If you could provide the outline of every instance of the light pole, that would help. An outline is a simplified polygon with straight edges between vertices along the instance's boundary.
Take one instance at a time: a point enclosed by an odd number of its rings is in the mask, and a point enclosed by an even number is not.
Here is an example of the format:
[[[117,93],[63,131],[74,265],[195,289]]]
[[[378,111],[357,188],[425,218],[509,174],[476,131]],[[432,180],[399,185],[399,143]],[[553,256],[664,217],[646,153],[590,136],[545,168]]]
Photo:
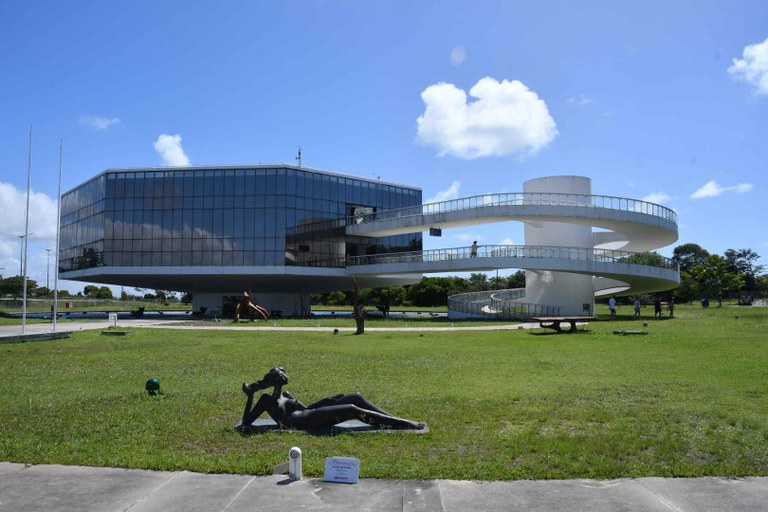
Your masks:
[[[46,287],[49,291],[50,289],[49,283],[50,265],[50,253],[52,250],[52,248],[46,248],[45,250],[47,253],[47,261],[46,282]]]
[[[24,265],[23,267],[24,259],[24,239],[28,237],[26,236],[30,236],[34,233],[29,233],[29,235],[14,235],[21,239],[20,240],[20,267],[19,276],[25,277],[27,276],[23,276],[24,272]]]
[[[20,265],[19,276],[23,277],[23,253],[24,239],[27,235],[15,235],[20,238]]]

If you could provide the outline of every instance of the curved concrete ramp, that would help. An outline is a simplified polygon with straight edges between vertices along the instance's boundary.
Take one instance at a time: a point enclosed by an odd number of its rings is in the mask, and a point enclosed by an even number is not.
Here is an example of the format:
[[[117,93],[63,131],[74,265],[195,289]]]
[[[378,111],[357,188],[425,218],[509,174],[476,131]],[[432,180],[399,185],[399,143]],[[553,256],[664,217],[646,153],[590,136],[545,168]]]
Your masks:
[[[566,292],[569,312],[574,315],[579,308],[594,310],[594,297],[613,293],[626,295],[656,292],[675,288],[679,283],[678,267],[674,261],[648,252],[675,242],[678,238],[677,215],[670,208],[634,199],[572,192],[590,192],[591,181],[585,177],[561,176],[528,180],[525,193],[489,194],[407,208],[383,211],[347,219],[346,235],[378,237],[424,231],[433,226],[448,228],[496,222],[518,221],[526,224],[526,246],[483,246],[473,251],[469,247],[347,258],[347,274],[363,276],[420,273],[489,271],[506,268],[519,268],[528,271],[530,303],[548,308],[541,303],[557,299],[557,289]],[[547,245],[564,241],[578,247]],[[577,287],[581,292],[567,294]],[[541,191],[549,187],[558,191]],[[576,276],[589,276],[592,281]]]

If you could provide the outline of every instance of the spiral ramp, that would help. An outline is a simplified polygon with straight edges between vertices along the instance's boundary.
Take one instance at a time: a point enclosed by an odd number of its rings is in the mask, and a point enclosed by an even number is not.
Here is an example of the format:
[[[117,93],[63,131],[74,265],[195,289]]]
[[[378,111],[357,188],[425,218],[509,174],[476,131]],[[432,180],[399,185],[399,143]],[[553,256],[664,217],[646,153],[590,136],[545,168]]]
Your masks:
[[[509,268],[526,269],[526,289],[475,293],[452,296],[449,301],[449,317],[503,317],[516,318],[546,315],[581,315],[594,312],[594,298],[611,294],[631,295],[669,290],[679,285],[679,270],[673,260],[648,252],[674,243],[678,239],[677,217],[673,210],[656,204],[628,198],[590,194],[591,183],[587,177],[559,176],[529,180],[523,193],[481,195],[414,207],[384,211],[349,219],[346,228],[347,235],[380,236],[426,231],[434,225],[444,229],[496,222],[524,222],[526,244],[519,246],[481,246],[474,256],[470,247],[375,255],[347,258],[346,271],[349,275],[384,275],[421,273],[486,271]]]

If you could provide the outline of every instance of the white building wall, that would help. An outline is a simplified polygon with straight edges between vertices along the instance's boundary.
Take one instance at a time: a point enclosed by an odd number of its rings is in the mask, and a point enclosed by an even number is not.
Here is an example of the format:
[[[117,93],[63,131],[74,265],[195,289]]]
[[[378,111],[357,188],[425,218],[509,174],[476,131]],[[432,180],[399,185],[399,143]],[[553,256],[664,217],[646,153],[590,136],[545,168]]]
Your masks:
[[[569,273],[550,271],[536,271],[526,270],[526,291],[525,302],[556,306],[560,306],[560,315],[568,316],[593,314],[594,310],[594,290],[593,277]],[[592,227],[577,224],[541,221],[543,222],[524,222],[525,246],[550,246],[592,248]],[[591,195],[591,178],[578,176],[554,176],[532,179],[524,182],[524,193],[573,193],[572,202],[586,205],[589,199],[580,195]],[[536,202],[536,197],[527,197],[526,201]]]

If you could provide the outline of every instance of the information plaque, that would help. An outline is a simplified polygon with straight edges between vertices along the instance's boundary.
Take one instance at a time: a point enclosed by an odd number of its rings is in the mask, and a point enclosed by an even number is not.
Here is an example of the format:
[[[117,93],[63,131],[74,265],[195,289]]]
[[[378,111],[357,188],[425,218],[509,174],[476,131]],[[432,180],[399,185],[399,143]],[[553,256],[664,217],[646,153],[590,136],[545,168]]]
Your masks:
[[[359,479],[359,473],[360,463],[359,459],[348,457],[327,457],[326,459],[324,476],[323,481],[342,483],[358,483]]]

